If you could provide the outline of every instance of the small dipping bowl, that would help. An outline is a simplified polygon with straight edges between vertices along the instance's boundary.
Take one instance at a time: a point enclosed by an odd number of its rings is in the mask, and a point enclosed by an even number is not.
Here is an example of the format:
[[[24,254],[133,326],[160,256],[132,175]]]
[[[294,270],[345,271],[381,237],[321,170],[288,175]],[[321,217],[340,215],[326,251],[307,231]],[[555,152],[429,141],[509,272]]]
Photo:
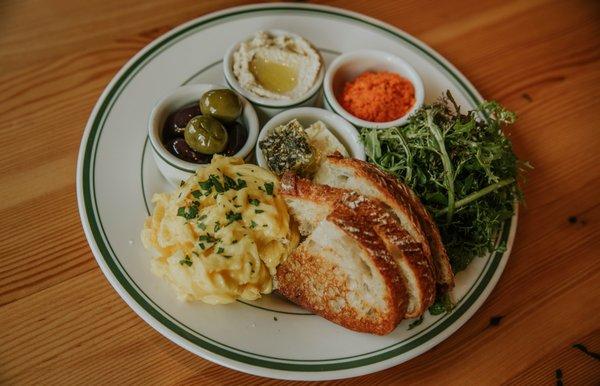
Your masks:
[[[255,153],[258,165],[264,168],[269,169],[264,155],[259,145],[260,141],[266,137],[271,129],[285,124],[296,118],[302,126],[306,128],[315,122],[319,120],[325,124],[327,128],[341,143],[346,149],[350,157],[362,160],[366,159],[365,152],[358,133],[354,126],[338,115],[330,111],[324,109],[312,107],[301,107],[285,111],[275,116],[265,124],[258,137]]]
[[[236,43],[230,47],[224,55],[223,66],[223,70],[225,81],[233,90],[242,95],[252,103],[256,109],[261,121],[264,122],[282,111],[295,107],[314,106],[318,98],[320,89],[323,83],[325,72],[325,63],[322,57],[321,58],[321,67],[313,85],[305,94],[295,99],[279,100],[259,96],[242,87],[238,81],[233,71],[233,54],[240,46],[244,42],[252,39],[253,35]],[[297,38],[302,38],[301,36],[287,31],[274,29],[272,30],[265,30],[266,33],[273,36],[291,36]],[[317,48],[313,46],[314,49],[320,54]]]
[[[359,128],[365,127],[369,128],[382,129],[405,124],[409,116],[423,105],[424,97],[424,88],[422,80],[413,67],[399,57],[382,51],[372,50],[359,50],[346,53],[339,56],[332,62],[326,72],[323,86],[325,107],[341,116]],[[354,80],[365,71],[380,72],[391,72],[397,74],[412,82],[415,92],[415,104],[403,116],[395,120],[386,122],[372,122],[361,119],[353,115],[343,108],[338,101],[346,84]]]
[[[168,116],[179,109],[194,102],[198,102],[203,94],[210,90],[227,88],[224,86],[209,84],[194,84],[181,87],[160,100],[151,112],[148,125],[148,131],[154,159],[162,175],[174,186],[178,186],[181,180],[185,180],[198,169],[206,165],[189,162],[179,159],[168,151],[162,141],[162,135],[163,127]],[[248,133],[247,141],[239,151],[232,156],[246,159],[250,158],[258,136],[259,125],[256,113],[251,104],[239,94],[243,109],[239,119],[246,128]]]

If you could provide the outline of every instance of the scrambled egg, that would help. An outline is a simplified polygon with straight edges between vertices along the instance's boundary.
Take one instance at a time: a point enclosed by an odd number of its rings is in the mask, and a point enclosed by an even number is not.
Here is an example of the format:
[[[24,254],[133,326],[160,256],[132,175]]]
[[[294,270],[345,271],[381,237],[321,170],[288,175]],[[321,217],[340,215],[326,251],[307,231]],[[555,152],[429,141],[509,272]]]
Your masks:
[[[283,199],[277,194],[278,180],[271,172],[254,165],[245,164],[239,159],[214,155],[211,164],[200,168],[174,192],[155,194],[152,201],[156,206],[153,215],[146,220],[141,235],[144,246],[155,253],[152,262],[152,272],[170,283],[176,291],[179,298],[185,300],[199,300],[211,304],[231,303],[237,299],[254,300],[272,291],[272,278],[278,265],[297,245],[299,236],[296,227],[292,224]]]

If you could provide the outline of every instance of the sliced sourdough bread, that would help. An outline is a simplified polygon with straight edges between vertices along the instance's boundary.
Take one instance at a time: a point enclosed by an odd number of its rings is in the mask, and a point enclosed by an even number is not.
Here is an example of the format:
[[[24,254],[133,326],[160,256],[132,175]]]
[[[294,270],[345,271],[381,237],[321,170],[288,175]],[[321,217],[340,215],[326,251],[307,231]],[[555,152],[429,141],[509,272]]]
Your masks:
[[[406,288],[407,303],[406,311],[402,316],[409,318],[421,315],[435,300],[435,277],[433,267],[429,259],[424,256],[419,244],[404,230],[401,223],[393,211],[386,205],[379,200],[368,198],[352,191],[315,184],[306,179],[300,178],[292,174],[287,174],[282,177],[282,187],[280,191],[290,209],[292,215],[298,222],[300,228],[313,238],[318,231],[322,221],[339,213],[352,213],[352,217],[347,217],[348,223],[353,220],[355,228],[366,227],[369,235],[373,235],[383,242],[382,246],[393,259],[398,274]],[[355,252],[349,249],[344,253],[349,256]]]
[[[292,301],[333,322],[356,331],[383,335],[391,332],[403,317],[406,309],[406,291],[392,258],[387,251],[383,242],[366,223],[357,222],[352,210],[343,207],[333,211],[315,227],[313,231],[291,255],[278,267],[275,279],[275,286],[280,293]]]
[[[288,172],[281,177],[280,192],[284,199],[293,217],[298,224],[299,229],[301,236],[306,236],[310,235],[319,223],[326,218],[333,209],[335,202],[339,200],[344,192],[343,190],[322,185],[317,185],[306,179],[300,177],[295,174]]]
[[[424,255],[432,261],[435,271],[438,292],[443,293],[454,287],[454,275],[437,226],[429,213],[412,190],[393,176],[383,171],[374,165],[363,161],[342,157],[339,153],[327,157],[315,174],[314,179],[316,183],[355,191],[368,197],[379,199],[393,209],[407,232],[420,244]]]

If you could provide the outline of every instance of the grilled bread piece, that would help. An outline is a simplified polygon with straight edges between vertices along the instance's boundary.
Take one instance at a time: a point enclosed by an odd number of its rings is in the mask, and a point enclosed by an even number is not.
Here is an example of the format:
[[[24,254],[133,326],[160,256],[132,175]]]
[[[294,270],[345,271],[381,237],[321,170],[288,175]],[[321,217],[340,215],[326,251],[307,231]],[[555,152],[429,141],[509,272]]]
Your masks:
[[[319,223],[326,218],[333,209],[335,202],[341,199],[344,192],[343,190],[323,185],[317,185],[306,179],[300,177],[295,174],[288,172],[281,177],[280,186],[280,194],[283,196],[288,208],[298,224],[300,235],[305,236],[310,235]]]
[[[421,315],[435,301],[435,281],[434,268],[429,260],[423,254],[419,244],[404,230],[400,222],[392,210],[379,200],[371,199],[351,191],[315,184],[307,180],[288,173],[283,176],[280,193],[284,198],[293,216],[299,224],[300,229],[313,237],[319,230],[321,222],[339,211],[351,211],[355,222],[370,229],[383,242],[383,246],[394,260],[397,271],[406,288],[407,302],[406,311],[402,316],[409,318]],[[352,255],[353,250],[347,249],[345,255]]]
[[[275,278],[275,286],[280,293],[292,301],[333,322],[356,331],[383,335],[392,331],[403,317],[406,309],[406,290],[393,260],[382,241],[368,223],[357,221],[355,212],[347,206],[339,205],[319,223],[311,234],[278,268]]]
[[[374,165],[356,159],[344,158],[337,153],[328,157],[321,165],[314,178],[315,183],[353,190],[368,197],[376,198],[382,201],[392,208],[400,220],[406,231],[420,243],[423,252],[427,258],[431,259],[434,265],[438,292],[443,293],[454,287],[454,275],[438,229],[433,219],[413,191],[393,176],[383,171]]]

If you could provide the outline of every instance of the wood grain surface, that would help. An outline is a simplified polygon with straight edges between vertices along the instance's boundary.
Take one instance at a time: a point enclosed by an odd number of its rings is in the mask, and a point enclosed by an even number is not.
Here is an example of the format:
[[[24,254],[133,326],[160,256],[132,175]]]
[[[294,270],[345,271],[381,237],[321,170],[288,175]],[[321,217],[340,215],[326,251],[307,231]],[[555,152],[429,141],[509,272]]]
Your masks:
[[[513,252],[502,278],[485,304],[458,332],[432,350],[402,365],[368,376],[330,383],[381,384],[600,384],[600,370],[600,144],[600,1],[503,0],[417,1],[350,1],[326,2],[384,20],[420,38],[455,64],[488,99],[496,99],[518,113],[519,121],[510,132],[517,154],[535,165],[525,187],[527,202],[522,211]],[[0,1],[0,384],[274,384],[278,381],[246,375],[212,364],[176,346],[143,322],[119,297],[100,272],[84,237],[77,210],[75,187],[76,156],[85,123],[103,88],[127,60],[156,37],[183,22],[216,10],[243,3],[238,1],[154,0],[58,0],[36,1]]]

